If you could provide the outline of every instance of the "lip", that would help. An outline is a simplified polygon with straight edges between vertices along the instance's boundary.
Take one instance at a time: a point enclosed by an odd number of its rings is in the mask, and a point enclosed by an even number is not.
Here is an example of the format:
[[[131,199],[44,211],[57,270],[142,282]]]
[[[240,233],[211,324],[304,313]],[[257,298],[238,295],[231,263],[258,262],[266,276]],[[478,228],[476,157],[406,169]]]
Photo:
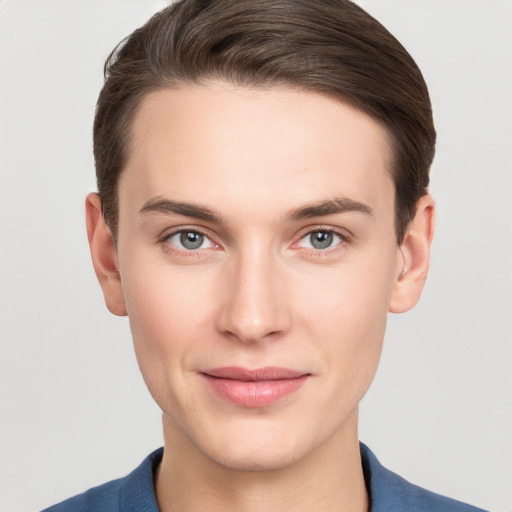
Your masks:
[[[298,390],[311,374],[286,368],[274,367],[268,367],[253,369],[249,369],[238,367],[223,367],[204,370],[200,373],[211,389],[223,399],[236,405],[254,408],[267,406]]]

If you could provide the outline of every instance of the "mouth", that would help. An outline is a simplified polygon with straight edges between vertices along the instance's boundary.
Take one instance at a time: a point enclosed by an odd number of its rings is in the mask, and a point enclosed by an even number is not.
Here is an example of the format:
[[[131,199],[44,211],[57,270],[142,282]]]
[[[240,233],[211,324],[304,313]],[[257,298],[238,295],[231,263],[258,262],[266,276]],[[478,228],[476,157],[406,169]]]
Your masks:
[[[238,367],[224,367],[205,370],[200,373],[213,391],[223,399],[235,405],[254,408],[268,406],[296,391],[301,387],[311,374],[286,368],[272,367],[249,369]]]

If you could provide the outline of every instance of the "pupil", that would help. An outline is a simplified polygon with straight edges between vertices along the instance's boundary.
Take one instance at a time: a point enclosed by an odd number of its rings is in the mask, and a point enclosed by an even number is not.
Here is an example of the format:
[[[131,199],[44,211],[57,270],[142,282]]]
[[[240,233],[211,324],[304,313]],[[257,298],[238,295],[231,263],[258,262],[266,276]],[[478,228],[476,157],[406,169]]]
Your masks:
[[[202,234],[194,232],[183,232],[180,236],[180,241],[184,248],[192,250],[198,248],[202,245],[204,237]]]
[[[323,249],[328,248],[332,244],[333,238],[333,234],[329,232],[323,231],[319,231],[314,233],[310,237],[311,245],[316,249]]]

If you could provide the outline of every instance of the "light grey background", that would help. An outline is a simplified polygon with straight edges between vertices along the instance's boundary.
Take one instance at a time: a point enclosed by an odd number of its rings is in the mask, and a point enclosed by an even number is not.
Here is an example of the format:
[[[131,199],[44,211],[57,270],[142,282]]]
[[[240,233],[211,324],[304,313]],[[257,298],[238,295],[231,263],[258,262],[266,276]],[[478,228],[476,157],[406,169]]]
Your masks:
[[[0,318],[1,466],[0,511],[18,512],[36,510],[132,470],[150,451],[162,444],[159,410],[146,391],[133,354],[127,320],[108,315],[89,260],[83,216],[84,195],[95,188],[91,141],[94,106],[102,81],[102,64],[112,47],[166,2],[154,0],[4,0],[0,2],[1,30]],[[439,136],[431,189],[438,202],[438,226],[429,281],[420,305],[407,315],[391,316],[382,363],[373,386],[361,405],[361,439],[370,445],[384,464],[422,486],[498,512],[512,512],[511,316],[512,312],[511,192],[512,158],[512,2],[505,0],[368,0],[360,2],[400,39],[419,63],[430,86]]]

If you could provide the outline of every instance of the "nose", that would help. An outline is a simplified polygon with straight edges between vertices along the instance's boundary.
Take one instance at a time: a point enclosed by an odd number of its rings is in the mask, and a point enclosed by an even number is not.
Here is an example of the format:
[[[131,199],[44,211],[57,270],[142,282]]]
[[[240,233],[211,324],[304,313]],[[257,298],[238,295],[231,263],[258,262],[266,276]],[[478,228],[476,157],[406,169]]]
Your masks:
[[[240,255],[232,264],[224,283],[218,319],[218,328],[225,335],[245,343],[253,343],[281,337],[289,330],[291,322],[290,307],[284,284],[285,279],[278,263],[268,251],[256,250],[250,254]]]

